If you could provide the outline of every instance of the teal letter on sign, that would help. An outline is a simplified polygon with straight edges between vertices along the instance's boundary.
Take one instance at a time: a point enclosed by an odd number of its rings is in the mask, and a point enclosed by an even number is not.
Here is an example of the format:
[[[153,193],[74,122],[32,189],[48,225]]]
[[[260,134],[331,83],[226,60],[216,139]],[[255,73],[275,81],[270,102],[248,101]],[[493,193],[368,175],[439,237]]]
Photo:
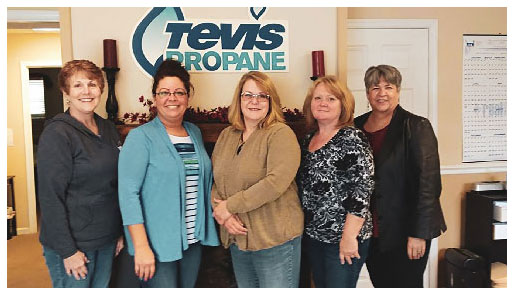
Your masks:
[[[242,52],[240,58],[239,62],[236,68],[236,70],[240,70],[243,68],[245,68],[249,70],[254,70],[248,52]]]
[[[179,62],[182,63],[183,61],[183,54],[181,52],[177,51],[166,51],[166,59],[170,59],[173,58]]]
[[[272,70],[285,70],[285,66],[283,65],[278,65],[279,63],[283,63],[284,61],[284,52],[272,52]]]
[[[255,69],[258,70],[270,70],[270,64],[271,66],[270,59],[270,52],[264,52],[264,54],[265,60],[263,57],[261,53],[259,52],[254,52],[254,61]],[[262,65],[262,69],[260,69],[260,65]]]
[[[223,61],[223,70],[226,71],[228,70],[229,64],[238,64],[238,57],[237,53],[233,52],[224,52],[222,53]],[[229,58],[230,57],[232,58]]]
[[[194,67],[196,71],[201,71],[201,67],[199,63],[200,63],[201,59],[201,54],[197,52],[185,52],[185,67],[187,71],[191,70],[191,66],[195,66]]]
[[[221,58],[219,54],[217,52],[213,51],[208,51],[210,52],[205,53],[202,59],[202,63],[205,69],[209,71],[214,71],[218,69],[220,67],[221,63]],[[212,67],[209,63],[209,57],[213,57],[215,59],[215,63]]]

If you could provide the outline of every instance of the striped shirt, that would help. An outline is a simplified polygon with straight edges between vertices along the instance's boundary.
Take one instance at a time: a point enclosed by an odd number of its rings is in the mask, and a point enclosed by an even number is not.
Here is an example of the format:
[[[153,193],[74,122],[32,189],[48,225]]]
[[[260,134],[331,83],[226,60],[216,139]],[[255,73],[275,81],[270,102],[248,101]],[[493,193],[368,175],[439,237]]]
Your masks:
[[[186,173],[186,199],[185,203],[186,207],[185,223],[187,231],[188,244],[192,244],[199,241],[194,236],[197,207],[198,190],[199,170],[199,164],[192,140],[189,136],[185,137],[180,137],[169,135],[171,141],[181,157],[183,161]]]

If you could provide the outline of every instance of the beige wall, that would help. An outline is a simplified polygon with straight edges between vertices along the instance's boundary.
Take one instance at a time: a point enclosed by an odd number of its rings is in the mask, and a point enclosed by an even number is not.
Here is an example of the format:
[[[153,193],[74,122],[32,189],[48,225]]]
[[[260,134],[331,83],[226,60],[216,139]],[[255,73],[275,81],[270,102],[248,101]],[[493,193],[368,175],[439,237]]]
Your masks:
[[[507,8],[491,8],[482,7],[478,8],[348,8],[348,19],[438,19],[438,124],[439,128],[438,135],[441,161],[441,165],[453,165],[460,164],[462,159],[462,46],[462,34],[507,34]]]
[[[7,147],[7,175],[15,175],[15,189],[17,220],[17,227],[21,229],[28,228],[29,224],[28,213],[26,162],[25,155],[26,149],[25,145],[21,77],[21,62],[24,62],[41,65],[54,65],[61,62],[61,48],[59,34],[54,33],[50,34],[46,33],[17,33],[7,32],[7,91],[7,128],[13,129],[14,146]]]
[[[462,44],[462,34],[507,34],[507,8],[491,8],[481,7],[479,8],[347,8],[348,19],[438,19],[438,25],[438,128],[439,152],[442,166],[453,166],[462,164]],[[442,260],[446,249],[463,247],[463,234],[464,220],[463,211],[465,199],[465,193],[471,189],[474,182],[490,180],[506,180],[506,173],[487,173],[461,174],[457,171],[442,177],[443,189],[441,196],[441,202],[448,229],[439,239],[439,281],[441,285],[445,270]]]
[[[337,44],[339,55],[335,57],[326,53],[325,59],[331,59],[332,63],[327,68],[327,74],[338,72],[342,79],[345,75],[345,49],[341,48],[345,43],[344,22],[342,18],[357,19],[371,18],[386,19],[438,19],[438,127],[439,150],[442,165],[461,165],[462,143],[461,95],[462,91],[462,34],[471,33],[491,34],[506,33],[506,8],[350,8],[338,8]],[[27,226],[26,199],[25,154],[21,102],[20,61],[31,61],[60,60],[59,35],[49,35],[45,39],[43,34],[8,34],[8,98],[7,127],[14,130],[15,147],[8,147],[8,154],[7,174],[16,176],[16,192],[19,217],[19,227]],[[439,256],[444,255],[444,249],[452,247],[462,247],[462,213],[464,194],[473,182],[488,180],[506,180],[506,173],[486,173],[478,174],[444,175],[441,201],[449,230],[439,238]],[[91,58],[100,65],[104,64],[101,57],[101,39],[113,37],[126,38],[128,33],[134,28],[134,21],[123,24],[127,32],[116,31],[112,33],[93,30],[95,37],[76,33],[73,45],[77,52],[73,54],[69,45],[63,48],[63,56],[79,58]],[[117,91],[121,111],[137,111],[139,106],[134,98],[148,90],[150,82],[145,78],[127,79],[126,72],[117,77],[121,80],[136,82],[131,85],[127,82],[123,88],[117,84]],[[297,75],[308,76],[309,70],[308,61],[301,63],[300,73],[276,74],[278,81],[286,85],[288,75]],[[283,93],[289,107],[299,107],[303,97],[298,98]],[[193,105],[207,108],[211,106],[210,96],[201,96]],[[123,59],[119,61],[121,67],[133,67],[131,57],[126,53],[122,53]],[[75,9],[70,23],[86,14],[87,9]],[[90,38],[96,39],[94,48],[78,47],[82,43],[86,44]],[[137,16],[142,16],[140,7],[125,10]],[[226,73],[224,78],[229,77],[231,90],[237,79]],[[292,87],[299,87],[303,89],[305,85],[294,84],[283,88],[283,92]],[[119,52],[127,45],[119,44]],[[67,31],[71,38],[71,28],[67,27]],[[333,36],[324,36],[324,42]],[[327,48],[332,48],[333,44],[326,44]],[[290,43],[290,50],[296,48]],[[222,102],[229,102],[224,97]],[[75,23],[78,27],[81,23]]]
[[[103,65],[102,39],[112,38],[117,40],[119,72],[116,79],[116,95],[118,100],[120,117],[124,112],[137,112],[146,111],[137,100],[142,94],[146,98],[151,98],[151,79],[140,70],[131,53],[130,44],[133,32],[139,21],[145,16],[149,9],[141,7],[125,8],[93,8],[73,7],[71,11],[71,31],[73,43],[73,58],[83,58],[90,59],[98,65]],[[283,106],[289,108],[301,108],[307,90],[311,82],[309,78],[312,74],[311,57],[311,50],[324,50],[326,74],[335,75],[337,70],[337,9],[328,7],[314,8],[289,8],[269,7],[261,20],[288,21],[289,63],[289,72],[279,73],[268,73],[277,88]],[[243,73],[222,73],[218,72],[202,73],[192,73],[191,78],[196,92],[190,103],[191,106],[208,109],[230,105],[234,89]],[[182,9],[186,19],[235,19],[250,20],[248,9],[244,7],[232,8],[217,8],[187,7]],[[98,107],[97,114],[106,117],[105,107]],[[104,92],[100,106],[104,106],[108,92]],[[112,23],[112,15],[124,15]],[[96,22],[90,21],[93,14]],[[108,26],[104,24],[111,22]]]

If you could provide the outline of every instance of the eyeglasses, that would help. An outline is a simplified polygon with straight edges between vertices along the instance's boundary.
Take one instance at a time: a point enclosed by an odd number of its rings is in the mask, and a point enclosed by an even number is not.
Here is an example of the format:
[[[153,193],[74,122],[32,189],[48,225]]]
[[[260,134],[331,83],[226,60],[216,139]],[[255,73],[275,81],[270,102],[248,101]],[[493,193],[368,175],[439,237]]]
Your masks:
[[[245,101],[250,101],[253,99],[251,98],[256,98],[258,102],[265,102],[269,100],[270,99],[270,95],[261,93],[257,94],[254,94],[250,92],[246,91],[241,93],[241,98]]]
[[[162,91],[155,94],[161,98],[167,98],[171,96],[172,95],[177,98],[180,99],[184,98],[188,95],[187,94],[184,90],[175,90],[174,92],[164,91]]]

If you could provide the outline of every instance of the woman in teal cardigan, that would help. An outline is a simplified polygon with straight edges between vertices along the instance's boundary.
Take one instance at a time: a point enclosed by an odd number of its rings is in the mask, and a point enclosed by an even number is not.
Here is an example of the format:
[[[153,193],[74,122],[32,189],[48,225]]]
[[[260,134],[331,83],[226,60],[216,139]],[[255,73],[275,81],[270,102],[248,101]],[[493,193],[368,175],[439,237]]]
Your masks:
[[[212,169],[210,160],[205,150],[199,128],[191,123],[183,121],[183,115],[187,108],[191,86],[188,73],[176,60],[166,60],[161,64],[154,77],[153,93],[158,115],[152,121],[133,130],[129,133],[120,153],[119,162],[119,201],[128,244],[129,254],[134,256],[135,272],[142,282],[143,287],[194,287],[201,260],[201,245],[218,246],[219,242],[213,218],[210,202],[210,194],[212,183]]]

